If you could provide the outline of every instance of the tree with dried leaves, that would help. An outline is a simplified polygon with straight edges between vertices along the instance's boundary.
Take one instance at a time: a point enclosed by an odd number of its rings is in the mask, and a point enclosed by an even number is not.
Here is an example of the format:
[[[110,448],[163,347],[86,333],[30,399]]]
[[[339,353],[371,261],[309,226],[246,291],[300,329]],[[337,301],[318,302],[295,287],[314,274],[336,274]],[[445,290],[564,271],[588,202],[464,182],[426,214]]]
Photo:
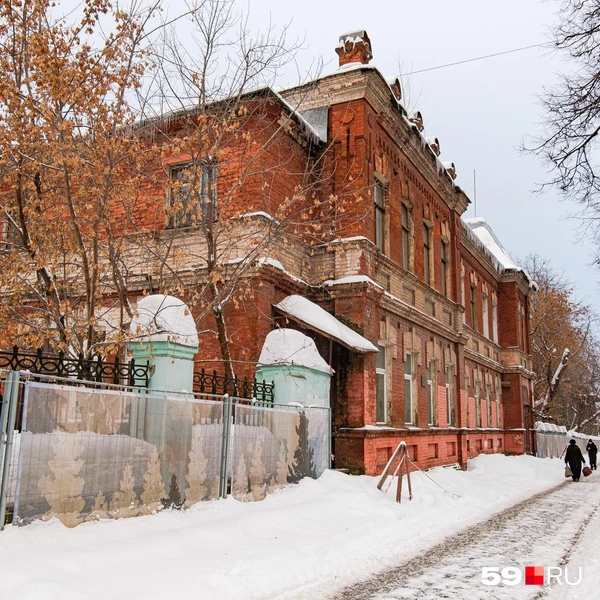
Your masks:
[[[149,146],[129,133],[136,116],[130,105],[130,97],[140,85],[148,66],[147,24],[152,20],[157,5],[143,6],[134,1],[130,11],[124,11],[105,0],[83,0],[80,19],[72,25],[54,15],[58,9],[51,0],[8,1],[0,5],[0,214],[4,227],[0,252],[0,286],[3,296],[0,306],[0,330],[27,346],[38,347],[45,343],[56,349],[90,356],[107,349],[106,345],[121,342],[124,326],[132,314],[127,292],[126,270],[122,262],[122,247],[127,235],[134,230],[132,213],[138,197]],[[103,30],[111,31],[95,47]]]
[[[228,315],[251,299],[258,271],[266,265],[280,270],[285,256],[303,257],[315,246],[345,235],[339,224],[363,218],[361,199],[338,201],[327,192],[333,156],[311,126],[270,86],[279,69],[293,58],[297,45],[286,42],[286,27],[253,36],[231,0],[200,0],[186,4],[186,13],[175,18],[180,28],[186,22],[192,30],[186,42],[164,22],[158,28],[164,35],[154,40],[153,18],[160,5],[141,6],[134,0],[130,11],[118,10],[105,0],[85,0],[82,20],[74,27],[52,17],[49,0],[37,0],[0,11],[0,38],[7,51],[0,77],[0,87],[6,91],[0,106],[6,117],[0,131],[1,208],[6,225],[0,268],[0,287],[6,295],[0,311],[0,327],[34,347],[48,341],[55,348],[91,355],[113,349],[126,339],[135,301],[143,293],[170,293],[186,300],[204,334],[217,340],[218,357],[229,379],[235,376]],[[92,45],[110,17],[114,26],[99,49]]]
[[[534,409],[539,420],[547,420],[592,434],[598,431],[597,420],[600,414],[595,404],[599,401],[600,370],[598,366],[600,357],[593,329],[595,317],[588,306],[573,299],[571,288],[551,267],[547,261],[537,256],[528,256],[524,266],[539,286],[539,291],[531,298],[531,330],[533,369],[537,376],[534,383]]]

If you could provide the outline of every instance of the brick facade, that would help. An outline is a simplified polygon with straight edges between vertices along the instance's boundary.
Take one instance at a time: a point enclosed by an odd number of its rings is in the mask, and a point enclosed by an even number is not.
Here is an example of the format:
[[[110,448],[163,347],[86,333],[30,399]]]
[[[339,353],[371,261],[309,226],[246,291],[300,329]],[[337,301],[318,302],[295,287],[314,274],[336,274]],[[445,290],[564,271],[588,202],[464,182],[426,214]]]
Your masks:
[[[331,200],[329,230],[314,236],[299,216],[299,224],[280,232],[274,242],[263,247],[225,311],[232,354],[238,376],[252,376],[265,336],[274,326],[303,327],[277,313],[273,306],[292,293],[306,296],[385,351],[385,374],[377,375],[377,353],[360,353],[313,330],[305,330],[335,371],[331,388],[334,465],[362,473],[379,474],[400,440],[407,443],[412,460],[422,468],[455,463],[465,466],[467,459],[480,453],[521,453],[530,448],[523,407],[533,395],[529,334],[529,297],[534,287],[524,272],[503,266],[462,219],[470,201],[454,181],[454,166],[439,161],[439,140],[429,143],[423,134],[422,116],[404,110],[398,80],[390,85],[378,70],[368,65],[373,49],[365,31],[342,36],[336,49],[342,69],[278,96],[267,91],[263,108],[243,124],[244,135],[234,136],[218,155],[217,203],[221,222],[230,220],[226,235],[252,245],[270,225],[269,220],[306,184],[307,164],[319,165],[309,173],[313,184],[304,198],[306,215],[314,198]],[[135,213],[136,222],[177,249],[169,265],[185,286],[201,268],[206,244],[197,228],[169,228],[166,211],[157,217],[155,208],[165,194],[159,185],[143,190]],[[214,368],[221,356],[210,313],[200,325],[199,366]],[[155,276],[163,267],[150,251],[138,258],[141,272]],[[179,153],[170,155],[166,146],[158,173],[190,158]],[[234,262],[248,253],[241,244],[222,259]],[[319,141],[310,125],[316,114],[324,127]],[[242,180],[239,175],[252,165],[252,174]],[[221,191],[229,190],[226,203]]]
[[[335,371],[331,392],[335,466],[371,474],[380,472],[398,443],[405,439],[414,460],[421,468],[454,463],[465,465],[468,458],[482,453],[526,451],[528,438],[523,415],[524,389],[531,396],[531,366],[528,327],[528,297],[533,287],[523,272],[504,268],[461,218],[470,201],[454,182],[455,168],[439,162],[439,140],[431,146],[422,135],[422,114],[408,114],[399,100],[401,91],[397,81],[390,86],[377,70],[369,66],[372,45],[365,32],[342,36],[337,51],[342,69],[307,85],[282,92],[284,99],[309,121],[316,110],[326,114],[326,139],[317,150],[299,142],[285,126],[275,133],[276,146],[261,157],[261,173],[241,187],[228,207],[231,216],[253,210],[276,214],[278,205],[293,195],[299,181],[288,174],[300,173],[311,153],[323,166],[317,194],[333,198],[340,211],[328,244],[313,243],[300,235],[264,250],[271,260],[248,275],[250,291],[239,305],[228,308],[228,323],[234,359],[240,361],[239,374],[251,375],[265,336],[275,324],[302,329],[300,325],[277,314],[272,307],[289,294],[305,295],[386,351],[384,422],[377,422],[377,389],[384,381],[376,375],[376,353],[358,353],[314,331],[306,330]],[[219,358],[215,337],[202,335],[199,360]],[[412,412],[407,408],[406,360],[411,361]],[[219,175],[219,188],[229,189],[227,179],[236,177],[225,168]],[[273,104],[263,119],[282,122]],[[248,148],[239,149],[241,159],[228,162],[242,168]],[[260,134],[273,134],[272,126],[261,123]],[[285,154],[286,174],[278,167]]]

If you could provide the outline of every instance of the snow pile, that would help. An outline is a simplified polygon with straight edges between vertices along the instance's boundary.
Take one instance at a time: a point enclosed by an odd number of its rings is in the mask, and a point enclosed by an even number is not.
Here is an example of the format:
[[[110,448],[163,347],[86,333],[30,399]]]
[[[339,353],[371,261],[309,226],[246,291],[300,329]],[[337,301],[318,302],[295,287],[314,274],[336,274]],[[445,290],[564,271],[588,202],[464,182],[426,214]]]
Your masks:
[[[333,375],[333,370],[319,354],[314,341],[298,331],[284,328],[272,331],[266,337],[258,362],[258,366],[275,365],[289,365],[302,366]]]
[[[134,518],[86,523],[69,530],[58,521],[40,522],[22,528],[9,526],[0,534],[1,600],[94,600],[117,599],[138,600],[198,600],[322,598],[343,586],[421,553],[451,534],[466,528],[530,496],[564,482],[562,461],[526,456],[483,455],[471,461],[467,472],[442,467],[411,475],[414,500],[395,503],[395,480],[385,495],[376,488],[379,478],[364,476],[354,477],[327,470],[319,480],[307,479],[272,494],[261,502],[245,503],[230,499],[198,503],[185,512],[169,511]],[[403,498],[408,497],[405,480]]]
[[[138,304],[129,329],[135,338],[157,342],[169,341],[192,347],[198,347],[198,337],[195,323],[190,310],[184,302],[173,296],[157,294],[144,297]]]

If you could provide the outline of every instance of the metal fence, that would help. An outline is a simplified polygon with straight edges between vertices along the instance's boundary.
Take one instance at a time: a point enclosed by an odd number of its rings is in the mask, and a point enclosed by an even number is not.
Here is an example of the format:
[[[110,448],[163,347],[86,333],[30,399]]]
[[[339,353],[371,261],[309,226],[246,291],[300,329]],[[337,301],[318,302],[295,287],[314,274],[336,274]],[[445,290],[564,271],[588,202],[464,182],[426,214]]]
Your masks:
[[[85,359],[81,354],[77,357],[70,357],[61,352],[55,354],[43,353],[40,348],[35,352],[25,352],[14,346],[12,350],[0,350],[0,368],[16,371],[26,371],[37,374],[52,375],[61,378],[71,377],[79,380],[148,387],[150,376],[150,364],[148,360],[145,364],[137,364],[133,358],[126,362],[120,361],[117,356],[114,361],[108,361],[99,356],[93,359]]]
[[[568,431],[565,426],[541,422],[535,423],[536,447],[536,456],[542,458],[562,458],[564,454],[565,450],[571,439],[574,439],[584,455],[586,457],[586,446],[589,439],[593,439],[597,444],[600,443],[600,437],[586,435],[578,432]]]
[[[216,371],[208,372],[203,368],[199,371],[194,372],[193,381],[193,392],[200,394],[210,393],[223,395],[226,394],[236,397],[247,399],[254,399],[263,402],[268,402],[273,403],[274,399],[274,383],[264,382],[253,380],[234,378],[218,375]]]
[[[4,400],[0,414],[0,528],[6,522],[25,524],[37,519],[59,518],[65,525],[74,526],[85,521],[150,514],[166,508],[186,508],[200,501],[225,497],[229,492],[242,501],[260,500],[269,492],[307,476],[318,477],[330,464],[330,423],[329,410],[291,406],[258,406],[240,398],[163,394],[150,394],[145,390],[129,388],[111,389],[107,386],[78,386],[23,380],[18,372],[10,371],[4,376]],[[22,405],[21,419],[16,418],[20,401]]]

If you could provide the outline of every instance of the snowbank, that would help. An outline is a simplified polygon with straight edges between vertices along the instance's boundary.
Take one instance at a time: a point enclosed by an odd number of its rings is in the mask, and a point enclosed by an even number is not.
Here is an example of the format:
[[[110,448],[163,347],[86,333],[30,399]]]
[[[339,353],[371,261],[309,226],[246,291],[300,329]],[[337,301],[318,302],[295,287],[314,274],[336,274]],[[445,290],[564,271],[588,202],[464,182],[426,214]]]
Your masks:
[[[378,477],[354,477],[327,470],[318,481],[308,479],[274,493],[261,502],[243,503],[232,499],[198,503],[186,512],[168,511],[151,516],[83,524],[71,530],[56,521],[19,528],[10,526],[0,533],[1,600],[103,600],[107,599],[154,600],[173,598],[180,600],[303,598],[317,598],[425,550],[454,532],[479,522],[527,497],[563,482],[563,463],[557,459],[539,459],[529,456],[483,455],[469,462],[468,472],[443,467],[412,475],[413,501],[394,502],[395,483],[385,495],[376,489]]]

